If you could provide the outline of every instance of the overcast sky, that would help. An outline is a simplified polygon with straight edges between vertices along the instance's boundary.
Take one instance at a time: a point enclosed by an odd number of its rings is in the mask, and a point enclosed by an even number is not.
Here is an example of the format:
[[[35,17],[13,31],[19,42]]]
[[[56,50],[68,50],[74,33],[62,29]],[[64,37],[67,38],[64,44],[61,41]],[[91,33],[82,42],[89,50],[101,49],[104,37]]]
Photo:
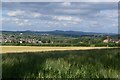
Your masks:
[[[41,31],[60,30],[65,30],[65,31],[69,30],[76,31],[95,32],[110,33],[117,33],[118,31],[118,3],[116,2],[55,2],[20,2],[3,2],[2,7],[2,21],[3,25],[2,26],[2,30],[10,30],[19,31],[24,30]]]

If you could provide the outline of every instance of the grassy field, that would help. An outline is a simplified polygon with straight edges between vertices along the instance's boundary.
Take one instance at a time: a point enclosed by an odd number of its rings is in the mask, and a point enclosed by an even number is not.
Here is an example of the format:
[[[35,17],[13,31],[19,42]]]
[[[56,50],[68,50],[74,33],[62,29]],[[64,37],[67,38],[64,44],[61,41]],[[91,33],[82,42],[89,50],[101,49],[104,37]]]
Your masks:
[[[71,50],[84,50],[95,49],[99,49],[110,48],[114,48],[112,47],[46,47],[32,46],[1,46],[0,48],[2,49],[1,52],[2,53],[10,53],[23,52],[34,52],[47,51],[58,51]]]
[[[10,53],[2,54],[2,61],[3,73],[2,71],[3,78],[22,78],[20,79],[31,78],[37,79],[40,78],[120,78],[120,50],[118,49],[94,49],[90,50],[80,50],[58,51],[34,52],[26,52],[19,54],[20,53],[13,54],[15,53],[8,54]]]

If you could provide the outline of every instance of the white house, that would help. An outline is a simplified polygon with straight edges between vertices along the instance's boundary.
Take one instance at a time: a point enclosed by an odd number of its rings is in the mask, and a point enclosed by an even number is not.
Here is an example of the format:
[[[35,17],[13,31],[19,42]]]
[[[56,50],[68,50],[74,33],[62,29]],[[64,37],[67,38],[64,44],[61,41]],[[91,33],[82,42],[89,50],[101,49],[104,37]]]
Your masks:
[[[105,43],[108,43],[109,41],[110,40],[106,39],[102,41]]]

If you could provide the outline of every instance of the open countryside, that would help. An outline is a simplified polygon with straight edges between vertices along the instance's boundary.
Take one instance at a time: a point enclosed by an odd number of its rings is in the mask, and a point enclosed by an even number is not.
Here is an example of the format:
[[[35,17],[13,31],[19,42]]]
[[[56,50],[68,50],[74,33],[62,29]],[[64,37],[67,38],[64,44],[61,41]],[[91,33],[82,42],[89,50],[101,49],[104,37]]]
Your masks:
[[[97,2],[100,0],[94,0],[96,2],[72,2],[66,1],[68,2],[2,2],[2,10],[0,10],[2,13],[2,27],[0,31],[0,56],[2,60],[1,65],[2,69],[2,73],[1,75],[3,80],[10,79],[21,80],[25,80],[29,79],[34,80],[44,79],[50,80],[48,79],[55,80],[59,79],[62,80],[79,80],[83,79],[93,80],[97,78],[101,80],[103,78],[119,80],[120,78],[120,35],[118,25],[118,2]]]
[[[92,33],[81,32],[71,31],[60,31],[56,30],[58,31],[43,32],[29,31],[3,31],[2,33],[2,37],[0,42],[3,46],[0,46],[1,50],[2,62],[2,77],[5,78],[19,78],[26,79],[31,78],[36,80],[39,78],[68,78],[120,78],[120,64],[119,66],[120,58],[120,50],[119,48],[120,44],[120,40],[118,35],[114,34],[110,34]]]

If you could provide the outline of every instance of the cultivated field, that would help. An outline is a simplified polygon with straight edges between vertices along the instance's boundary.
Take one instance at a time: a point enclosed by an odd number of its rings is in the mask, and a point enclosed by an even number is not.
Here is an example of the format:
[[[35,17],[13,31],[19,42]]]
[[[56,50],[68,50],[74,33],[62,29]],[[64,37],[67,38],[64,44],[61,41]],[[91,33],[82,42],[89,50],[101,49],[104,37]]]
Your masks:
[[[27,78],[30,78],[36,80],[40,78],[120,78],[120,64],[119,66],[120,58],[120,50],[117,48],[113,49],[113,47],[46,47],[28,46],[1,46],[2,51],[0,52],[5,54],[0,54],[1,55],[2,55],[2,77],[5,78],[21,78],[21,80],[23,80]]]
[[[47,51],[58,51],[71,50],[84,50],[97,49],[101,49],[112,48],[114,47],[45,47],[31,46],[2,46],[0,47],[1,49],[1,53],[10,53],[23,52],[34,52]]]

